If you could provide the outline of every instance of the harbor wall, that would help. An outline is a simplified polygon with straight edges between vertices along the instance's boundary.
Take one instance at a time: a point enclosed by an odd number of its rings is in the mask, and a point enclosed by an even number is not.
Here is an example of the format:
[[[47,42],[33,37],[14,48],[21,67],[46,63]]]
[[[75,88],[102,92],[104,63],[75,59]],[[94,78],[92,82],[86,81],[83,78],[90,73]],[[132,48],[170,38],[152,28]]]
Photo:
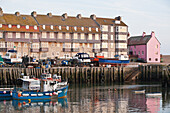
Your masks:
[[[62,79],[67,81],[70,83],[75,83],[79,84],[86,83],[95,83],[93,84],[102,83],[112,83],[117,82],[121,83],[135,81],[160,81],[160,82],[165,79],[166,80],[169,75],[169,74],[166,69],[165,71],[165,66],[159,65],[146,65],[148,66],[128,67],[113,67],[109,68],[105,67],[55,67],[45,70],[48,72],[53,74],[57,74],[61,75]],[[21,77],[21,73],[24,73],[24,75],[35,76],[33,77],[39,78],[44,71],[44,69],[40,68],[41,69],[32,68],[34,69],[22,68],[1,68],[0,71],[0,85],[16,85],[17,83],[17,79]]]

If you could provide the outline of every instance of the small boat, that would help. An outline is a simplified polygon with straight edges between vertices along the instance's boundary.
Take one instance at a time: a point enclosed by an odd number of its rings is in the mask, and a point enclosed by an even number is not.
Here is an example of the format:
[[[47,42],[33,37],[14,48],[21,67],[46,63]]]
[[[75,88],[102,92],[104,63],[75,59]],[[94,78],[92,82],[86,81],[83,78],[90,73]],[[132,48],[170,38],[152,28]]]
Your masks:
[[[144,94],[145,92],[145,90],[137,90],[133,91],[135,94]]]
[[[162,95],[162,93],[149,93],[145,95],[148,97],[161,97]]]

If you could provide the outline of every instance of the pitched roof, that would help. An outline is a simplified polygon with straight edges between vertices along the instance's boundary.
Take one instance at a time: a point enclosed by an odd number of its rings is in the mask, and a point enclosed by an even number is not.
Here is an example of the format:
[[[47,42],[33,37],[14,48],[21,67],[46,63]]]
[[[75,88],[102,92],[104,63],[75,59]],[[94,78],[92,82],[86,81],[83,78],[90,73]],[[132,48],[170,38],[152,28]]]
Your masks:
[[[145,37],[141,36],[134,36],[129,38],[128,41],[128,46],[135,45],[146,45],[149,40],[151,39],[151,35],[146,35]]]
[[[120,24],[117,24],[115,23],[116,19],[106,18],[101,18],[97,17],[96,20],[97,23],[101,25],[115,25],[124,26],[128,26],[122,21],[120,21]]]
[[[92,19],[83,17],[80,19],[79,19],[75,17],[68,16],[68,17],[67,19],[63,19],[63,18],[62,16],[58,16],[52,15],[52,17],[50,17],[47,15],[38,15],[35,17],[37,21],[40,25],[53,25],[68,26],[75,26],[90,27],[98,27],[97,25]]]

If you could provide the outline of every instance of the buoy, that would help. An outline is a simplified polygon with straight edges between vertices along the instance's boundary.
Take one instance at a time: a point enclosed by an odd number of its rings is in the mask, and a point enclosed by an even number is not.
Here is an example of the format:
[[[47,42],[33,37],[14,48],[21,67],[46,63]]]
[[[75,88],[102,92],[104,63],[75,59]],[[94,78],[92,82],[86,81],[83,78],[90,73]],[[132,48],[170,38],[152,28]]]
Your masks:
[[[21,93],[18,93],[18,97],[21,97]]]
[[[21,103],[19,101],[18,106],[19,107],[21,107]]]
[[[28,102],[31,103],[31,99],[28,99]]]
[[[27,102],[23,102],[24,106],[26,103]]]

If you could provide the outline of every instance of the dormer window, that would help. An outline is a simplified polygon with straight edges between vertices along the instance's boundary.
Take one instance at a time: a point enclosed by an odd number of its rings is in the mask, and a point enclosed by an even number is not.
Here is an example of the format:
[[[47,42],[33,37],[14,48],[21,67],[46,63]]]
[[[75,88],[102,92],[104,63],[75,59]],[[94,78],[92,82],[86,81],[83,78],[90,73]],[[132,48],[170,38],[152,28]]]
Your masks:
[[[89,27],[89,31],[91,31],[91,27]]]
[[[10,28],[12,28],[12,25],[10,24],[7,26]]]
[[[20,28],[20,25],[17,25],[17,28]]]
[[[74,29],[77,31],[77,27],[75,25]]]
[[[66,29],[69,30],[69,26],[66,26]]]
[[[37,26],[35,24],[34,29],[37,30]]]
[[[52,24],[50,27],[52,30],[54,28]]]
[[[45,27],[47,26],[43,25],[43,29],[45,29]]]
[[[0,28],[2,28],[2,24],[0,24]]]
[[[61,30],[61,26],[59,26],[59,30]]]
[[[81,30],[84,31],[84,27],[81,27]]]
[[[26,29],[29,29],[29,25],[26,25]]]
[[[98,32],[98,28],[96,28],[97,33]]]

